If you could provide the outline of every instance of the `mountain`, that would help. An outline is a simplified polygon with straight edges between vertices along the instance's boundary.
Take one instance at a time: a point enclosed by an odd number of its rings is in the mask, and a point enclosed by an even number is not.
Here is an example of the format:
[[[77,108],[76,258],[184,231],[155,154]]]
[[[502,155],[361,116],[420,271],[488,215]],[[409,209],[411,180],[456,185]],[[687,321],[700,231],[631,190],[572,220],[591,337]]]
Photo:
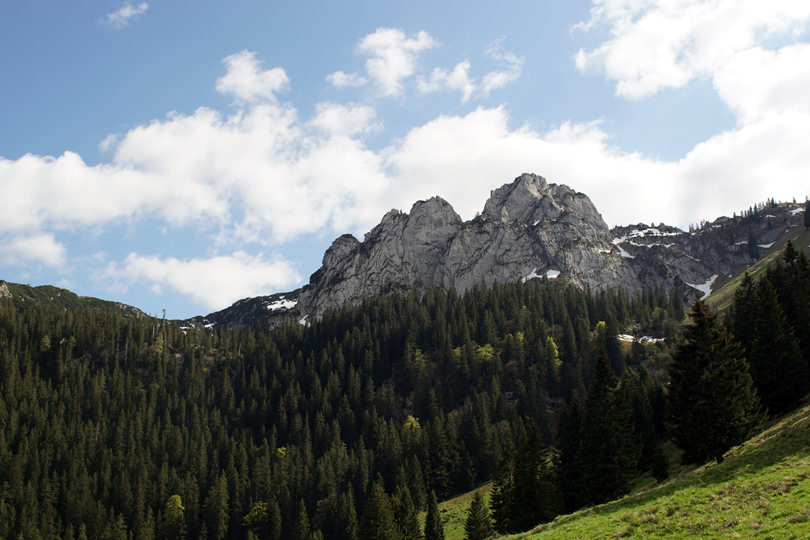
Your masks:
[[[708,294],[712,287],[745,269],[767,251],[779,248],[801,222],[802,206],[772,203],[751,208],[745,216],[723,217],[689,232],[670,226],[640,224],[609,229],[589,197],[566,186],[554,184],[535,174],[524,174],[492,192],[481,213],[470,221],[463,221],[448,202],[438,197],[416,202],[408,213],[392,209],[361,241],[348,233],[337,238],[324,254],[322,265],[303,288],[292,292],[241,300],[228,308],[191,321],[206,324],[269,324],[274,327],[289,319],[305,322],[321,316],[328,309],[356,303],[369,295],[433,288],[463,292],[475,286],[535,279],[563,280],[593,291],[622,289],[632,294],[653,287],[679,291],[687,302]]]
[[[117,313],[127,317],[134,317],[139,318],[148,316],[143,312],[132,306],[117,302],[109,301],[91,297],[80,296],[68,290],[48,285],[34,287],[29,285],[10,283],[0,279],[0,298],[10,298],[12,302],[18,309],[27,305],[38,304],[44,304],[63,308],[74,307],[88,307]]]

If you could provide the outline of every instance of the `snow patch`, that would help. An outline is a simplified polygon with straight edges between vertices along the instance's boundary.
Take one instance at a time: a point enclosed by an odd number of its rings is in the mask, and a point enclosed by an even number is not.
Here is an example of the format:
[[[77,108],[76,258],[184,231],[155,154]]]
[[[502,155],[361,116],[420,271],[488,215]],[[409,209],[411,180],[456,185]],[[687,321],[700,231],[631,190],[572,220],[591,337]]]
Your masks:
[[[794,216],[804,211],[805,210],[803,207],[799,207],[799,208],[794,209],[789,213]]]
[[[776,242],[772,242],[768,244],[759,244],[758,247],[766,249],[771,248],[775,243]]]
[[[676,244],[673,243],[666,244],[658,242],[657,242],[646,244],[641,244],[636,242],[630,241],[628,243],[633,246],[638,247],[651,248],[655,246],[660,246],[665,248],[669,248]]]
[[[696,284],[686,283],[691,287],[703,292],[703,296],[699,300],[703,300],[711,294],[714,281],[718,278],[718,274],[713,274],[704,284]]]
[[[615,238],[611,241],[617,248],[619,250],[620,254],[623,258],[633,259],[634,257],[622,248],[620,244],[627,241],[627,236],[619,238]]]
[[[308,326],[311,324],[307,321],[308,315],[304,315],[298,322],[302,325],[304,326]]]
[[[521,279],[521,283],[526,283],[528,280],[542,277],[542,275],[537,273],[538,268],[536,266],[531,272],[531,273]],[[558,277],[561,273],[559,270],[555,270],[551,269],[553,270],[548,270],[545,274],[546,279],[554,279]]]
[[[627,234],[629,238],[644,237],[678,236],[683,233],[679,232],[661,232],[658,228],[650,227],[646,228],[648,229],[636,229]]]
[[[267,310],[274,311],[281,309],[290,309],[297,305],[297,300],[286,300],[283,295],[279,299],[274,302],[270,303],[265,306]]]
[[[619,341],[632,343],[636,342],[644,344],[647,343],[657,343],[665,341],[665,338],[655,338],[651,336],[643,336],[637,337],[627,334],[621,334],[616,336]]]
[[[537,267],[535,267],[531,272],[531,273],[521,279],[521,283],[526,283],[528,280],[541,277],[537,272]]]

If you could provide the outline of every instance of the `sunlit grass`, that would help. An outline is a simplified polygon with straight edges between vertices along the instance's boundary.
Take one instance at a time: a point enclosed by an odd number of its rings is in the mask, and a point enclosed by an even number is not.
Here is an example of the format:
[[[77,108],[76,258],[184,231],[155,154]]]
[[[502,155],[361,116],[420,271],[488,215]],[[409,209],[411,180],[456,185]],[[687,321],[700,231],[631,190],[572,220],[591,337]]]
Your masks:
[[[709,538],[804,539],[810,537],[810,406],[805,406],[794,414],[787,416],[757,437],[730,451],[722,464],[710,464],[683,472],[662,485],[644,489],[617,501],[558,518],[553,522],[528,532],[507,537],[511,539],[554,540],[629,538]]]

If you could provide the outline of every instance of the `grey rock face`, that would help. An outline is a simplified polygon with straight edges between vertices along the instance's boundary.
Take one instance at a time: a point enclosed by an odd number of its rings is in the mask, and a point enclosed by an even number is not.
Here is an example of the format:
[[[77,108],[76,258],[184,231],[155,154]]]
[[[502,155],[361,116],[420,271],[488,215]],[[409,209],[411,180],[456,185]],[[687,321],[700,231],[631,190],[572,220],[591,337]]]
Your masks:
[[[0,298],[12,298],[12,295],[8,288],[7,284],[4,280],[0,280]]]
[[[463,292],[475,285],[511,282],[545,276],[553,278],[564,275],[575,284],[597,290],[627,286],[637,290],[631,265],[614,251],[609,229],[587,196],[562,185],[549,184],[540,175],[524,174],[511,183],[493,191],[480,217],[464,223],[447,202],[437,197],[416,203],[408,214],[393,210],[360,242],[349,236],[339,237],[325,254],[322,268],[311,277],[310,282],[301,292],[299,306],[302,314],[318,317],[328,308],[354,303],[371,294],[437,287]]]
[[[764,252],[798,225],[803,216],[790,204],[765,208],[754,218],[721,218],[689,233],[670,226],[640,224],[609,229],[588,197],[564,185],[551,184],[538,175],[524,174],[492,192],[480,216],[465,223],[445,200],[437,197],[415,203],[408,214],[393,209],[360,241],[349,234],[337,238],[324,255],[321,268],[311,276],[309,284],[289,294],[245,300],[205,319],[216,322],[244,324],[258,314],[273,326],[292,318],[305,323],[320,317],[327,309],[355,303],[370,295],[435,287],[463,292],[474,286],[539,279],[559,279],[590,290],[623,289],[632,295],[652,286],[679,290],[686,300],[702,297],[714,279],[755,262],[759,248]],[[746,244],[753,240],[756,250]]]

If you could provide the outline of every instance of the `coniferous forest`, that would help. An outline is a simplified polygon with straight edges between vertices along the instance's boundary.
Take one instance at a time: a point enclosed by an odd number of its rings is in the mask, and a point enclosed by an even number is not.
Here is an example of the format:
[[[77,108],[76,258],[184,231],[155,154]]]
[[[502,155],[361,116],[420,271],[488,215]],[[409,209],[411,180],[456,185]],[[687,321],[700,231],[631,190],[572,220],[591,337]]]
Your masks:
[[[292,323],[277,329],[196,328],[93,306],[58,307],[41,302],[19,307],[0,298],[0,539],[290,539],[442,538],[435,502],[493,480],[490,508],[478,500],[469,535],[487,535],[490,513],[496,532],[525,530],[556,515],[623,495],[641,473],[665,479],[669,465],[660,445],[671,438],[682,450],[684,463],[718,459],[771,416],[797,406],[810,388],[810,272],[806,259],[789,245],[779,263],[758,280],[746,279],[725,319],[697,302],[682,332],[685,309],[679,294],[657,289],[632,298],[619,291],[595,294],[546,280],[474,289],[462,295],[440,291],[371,297],[358,306],[330,312],[308,326]],[[621,344],[616,335],[629,332],[666,338],[665,342]],[[427,509],[424,526],[417,515]]]

